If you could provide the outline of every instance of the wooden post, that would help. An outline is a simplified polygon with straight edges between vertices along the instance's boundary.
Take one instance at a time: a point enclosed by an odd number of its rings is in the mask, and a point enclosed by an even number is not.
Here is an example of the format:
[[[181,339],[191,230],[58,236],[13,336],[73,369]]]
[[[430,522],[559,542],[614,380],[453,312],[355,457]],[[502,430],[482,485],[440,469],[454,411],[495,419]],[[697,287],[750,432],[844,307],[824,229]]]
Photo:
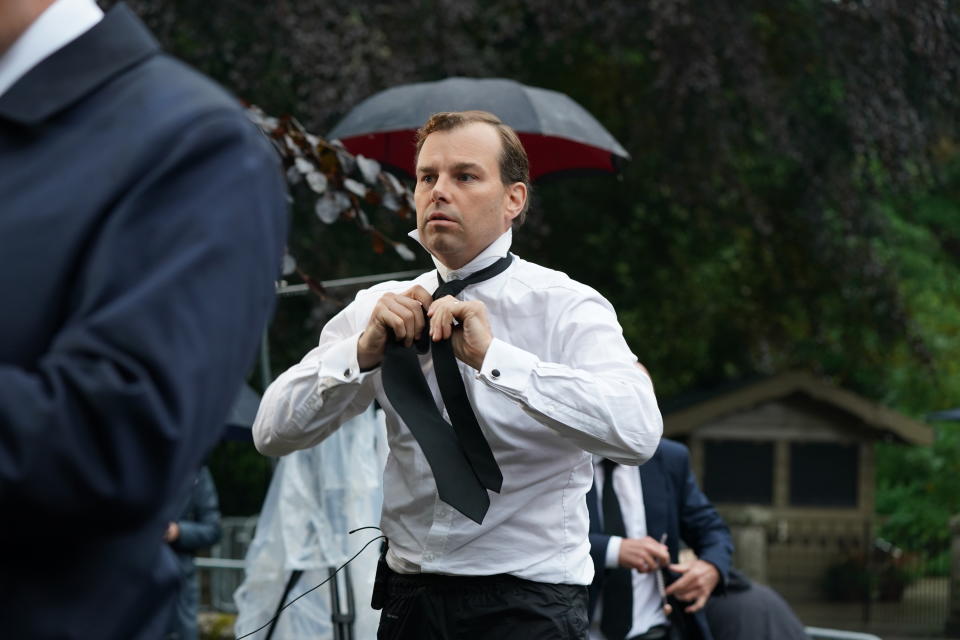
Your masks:
[[[952,638],[960,638],[960,514],[952,518],[950,522],[951,540],[951,556],[948,618],[946,624],[945,635]]]
[[[767,526],[770,520],[769,511],[750,508],[746,508],[737,512],[733,518],[728,519],[734,545],[734,552],[733,565],[753,580],[764,584],[768,583],[767,532]]]

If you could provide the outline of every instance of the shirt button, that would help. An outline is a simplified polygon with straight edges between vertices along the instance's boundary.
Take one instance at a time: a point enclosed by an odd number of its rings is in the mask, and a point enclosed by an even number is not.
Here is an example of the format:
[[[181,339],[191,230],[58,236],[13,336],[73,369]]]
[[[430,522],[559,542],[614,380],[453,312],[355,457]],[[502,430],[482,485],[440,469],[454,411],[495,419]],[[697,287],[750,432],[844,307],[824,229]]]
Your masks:
[[[348,378],[351,376],[351,372],[352,373],[350,368],[344,369],[343,376]]]
[[[494,378],[498,378],[501,374],[499,370],[499,369],[494,368],[491,372],[492,377]]]

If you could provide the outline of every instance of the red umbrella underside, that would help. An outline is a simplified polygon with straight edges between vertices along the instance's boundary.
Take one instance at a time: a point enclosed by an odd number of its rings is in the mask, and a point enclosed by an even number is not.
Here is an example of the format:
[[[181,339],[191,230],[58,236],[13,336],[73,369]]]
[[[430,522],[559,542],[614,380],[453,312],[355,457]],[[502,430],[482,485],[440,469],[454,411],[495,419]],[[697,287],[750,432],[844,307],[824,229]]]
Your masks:
[[[533,182],[546,175],[560,172],[583,171],[598,171],[614,173],[617,169],[613,154],[606,150],[572,140],[546,135],[520,132],[518,135],[526,150],[530,161],[530,177]],[[361,135],[343,139],[343,144],[350,153],[374,159],[414,176],[415,132],[410,129]]]

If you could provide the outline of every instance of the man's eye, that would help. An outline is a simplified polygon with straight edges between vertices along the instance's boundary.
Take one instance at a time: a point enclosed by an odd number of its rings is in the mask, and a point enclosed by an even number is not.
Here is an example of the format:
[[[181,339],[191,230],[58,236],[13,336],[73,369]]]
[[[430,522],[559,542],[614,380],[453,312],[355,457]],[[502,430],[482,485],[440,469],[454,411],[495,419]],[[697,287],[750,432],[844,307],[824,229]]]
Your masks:
[[[458,179],[462,181],[472,181],[477,179],[475,175],[471,174],[468,174],[464,173],[464,174],[459,174]]]
[[[424,183],[428,183],[427,184],[431,183],[435,180],[435,176],[429,175],[423,175],[420,180]]]

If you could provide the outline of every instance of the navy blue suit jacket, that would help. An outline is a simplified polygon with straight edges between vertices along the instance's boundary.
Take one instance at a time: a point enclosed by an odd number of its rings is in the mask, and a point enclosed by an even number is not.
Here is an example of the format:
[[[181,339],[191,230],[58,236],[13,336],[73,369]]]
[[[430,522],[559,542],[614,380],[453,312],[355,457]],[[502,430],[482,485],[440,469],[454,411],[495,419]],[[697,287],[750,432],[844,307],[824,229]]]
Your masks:
[[[229,407],[249,369],[272,306],[287,225],[286,189],[276,153],[231,97],[204,77],[162,53],[152,35],[122,4],[109,12],[100,23],[37,65],[0,97],[0,417],[0,635],[7,638],[124,640],[161,637],[175,597],[178,569],[175,554],[162,539],[167,522],[174,519],[177,500],[220,435]]]
[[[648,535],[658,541],[665,532],[671,561],[677,563],[681,539],[702,559],[711,563],[720,571],[721,580],[717,590],[722,590],[730,567],[733,545],[727,526],[697,485],[689,464],[689,452],[683,444],[663,438],[657,450],[649,461],[639,467]],[[591,555],[594,561],[595,577],[590,589],[590,611],[592,612],[604,582],[606,553],[609,537],[601,531],[596,491],[592,487],[587,496],[590,524]],[[704,640],[712,640],[702,609],[693,616],[694,625]]]

